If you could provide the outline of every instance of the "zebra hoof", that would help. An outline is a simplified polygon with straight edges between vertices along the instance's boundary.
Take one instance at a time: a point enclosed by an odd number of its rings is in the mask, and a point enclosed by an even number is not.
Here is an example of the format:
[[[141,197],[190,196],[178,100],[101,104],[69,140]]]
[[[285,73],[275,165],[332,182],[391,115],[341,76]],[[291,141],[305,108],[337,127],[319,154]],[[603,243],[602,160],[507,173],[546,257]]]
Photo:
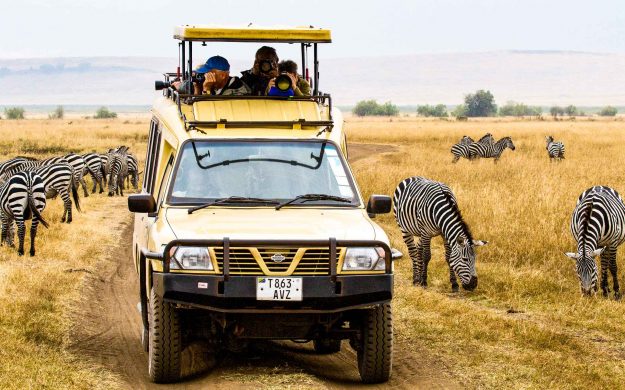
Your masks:
[[[459,291],[459,286],[455,285],[457,286],[452,286],[452,293],[458,293]]]
[[[85,192],[84,195],[84,197],[89,197],[89,193]]]
[[[24,252],[23,251],[19,251],[18,249],[18,256],[23,256],[24,254]]]
[[[617,290],[614,294],[614,299],[617,300],[621,300],[622,296],[620,292],[618,291]]]
[[[30,253],[29,253],[31,257],[34,257],[35,255],[35,251],[30,251]]]
[[[109,197],[113,197],[114,195],[114,193],[110,192],[108,194]]]

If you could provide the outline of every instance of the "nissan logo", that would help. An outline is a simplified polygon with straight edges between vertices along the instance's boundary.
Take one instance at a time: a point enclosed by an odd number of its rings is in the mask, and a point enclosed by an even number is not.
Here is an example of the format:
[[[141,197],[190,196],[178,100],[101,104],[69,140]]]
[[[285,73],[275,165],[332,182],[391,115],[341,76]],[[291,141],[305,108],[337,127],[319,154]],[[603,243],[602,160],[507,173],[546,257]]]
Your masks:
[[[286,259],[287,258],[283,255],[279,253],[278,253],[271,256],[271,260],[275,262],[276,263],[280,263]]]

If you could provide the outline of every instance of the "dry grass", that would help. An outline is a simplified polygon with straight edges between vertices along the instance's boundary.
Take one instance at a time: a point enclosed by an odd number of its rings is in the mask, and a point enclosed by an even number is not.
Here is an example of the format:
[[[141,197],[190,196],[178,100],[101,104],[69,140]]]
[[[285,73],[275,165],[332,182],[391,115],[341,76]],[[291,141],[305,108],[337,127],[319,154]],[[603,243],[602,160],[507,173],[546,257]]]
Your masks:
[[[397,263],[395,311],[397,336],[401,342],[427,350],[442,360],[455,376],[470,387],[555,388],[619,388],[625,381],[625,303],[598,297],[591,299],[582,298],[572,261],[563,256],[563,251],[574,251],[576,247],[569,231],[570,217],[580,192],[593,185],[610,185],[625,195],[625,123],[621,121],[527,122],[501,120],[457,123],[440,121],[365,122],[352,119],[347,125],[350,142],[369,142],[401,145],[398,153],[375,156],[356,162],[353,167],[362,191],[367,197],[372,193],[391,194],[398,183],[408,176],[422,176],[444,182],[455,192],[464,215],[476,238],[490,241],[488,246],[478,249],[479,288],[472,293],[451,294],[440,238],[433,241],[433,256],[429,272],[428,290],[411,286],[410,260],[406,258]],[[451,164],[450,146],[466,134],[478,138],[490,131],[497,138],[511,135],[517,148],[514,152],[506,150],[498,165],[489,160]],[[544,137],[550,134],[566,143],[567,157],[563,163],[550,163],[546,155]],[[392,214],[377,219],[390,236],[393,245],[407,253]]]
[[[97,262],[119,238],[119,226],[130,215],[125,207],[126,198],[110,198],[97,194],[81,199],[83,213],[74,212],[74,222],[70,225],[60,223],[62,204],[60,199],[50,201],[43,215],[52,224],[48,230],[40,225],[37,238],[37,255],[33,257],[18,257],[15,249],[4,246],[0,250],[0,371],[0,388],[43,388],[60,389],[64,388],[107,389],[119,383],[113,375],[100,368],[78,360],[66,351],[70,307],[77,298],[80,283]],[[21,155],[44,157],[71,152],[105,151],[109,148],[123,144],[129,145],[139,159],[143,161],[148,122],[123,124],[119,121],[58,121],[35,120],[17,121],[2,120],[0,124],[0,159]],[[71,270],[86,270],[87,272],[71,272]]]

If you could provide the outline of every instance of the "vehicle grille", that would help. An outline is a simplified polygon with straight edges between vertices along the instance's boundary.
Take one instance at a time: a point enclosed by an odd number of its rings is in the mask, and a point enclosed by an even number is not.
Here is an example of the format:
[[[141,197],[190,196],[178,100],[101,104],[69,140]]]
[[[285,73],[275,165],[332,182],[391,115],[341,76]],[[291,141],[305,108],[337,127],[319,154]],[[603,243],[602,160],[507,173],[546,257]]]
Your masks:
[[[329,275],[329,248],[230,248],[230,254],[229,273],[233,275]],[[218,263],[219,271],[223,273],[223,248],[212,248]],[[337,263],[343,251],[343,248],[337,248]],[[272,258],[275,254],[277,259],[285,258],[281,261],[276,263]]]

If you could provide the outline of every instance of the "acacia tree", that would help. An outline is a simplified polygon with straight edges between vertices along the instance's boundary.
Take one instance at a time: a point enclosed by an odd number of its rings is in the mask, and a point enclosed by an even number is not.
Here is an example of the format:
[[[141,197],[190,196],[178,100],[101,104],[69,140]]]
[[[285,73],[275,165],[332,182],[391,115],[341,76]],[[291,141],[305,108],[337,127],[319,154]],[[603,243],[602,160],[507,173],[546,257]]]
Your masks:
[[[497,107],[494,100],[494,97],[490,91],[478,90],[473,94],[469,94],[465,96],[465,103],[467,111],[466,116],[471,117],[486,117],[495,115],[497,112]]]

